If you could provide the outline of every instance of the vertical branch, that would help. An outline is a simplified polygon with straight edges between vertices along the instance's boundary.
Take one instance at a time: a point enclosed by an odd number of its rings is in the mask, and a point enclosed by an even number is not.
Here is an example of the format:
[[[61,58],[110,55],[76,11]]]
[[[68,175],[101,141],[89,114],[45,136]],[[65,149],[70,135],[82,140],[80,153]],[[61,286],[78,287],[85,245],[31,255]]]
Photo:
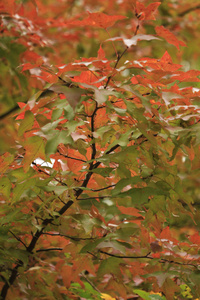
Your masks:
[[[114,69],[116,69],[119,62],[123,55],[125,54],[129,47],[127,45],[125,49],[122,53],[122,54],[117,56],[117,58],[116,62],[114,66]],[[105,83],[104,89],[106,89],[112,77],[112,75],[110,75],[107,80],[106,85]]]
[[[122,53],[120,54],[122,55],[115,54],[117,55],[117,59],[114,66],[114,69],[116,69],[121,58],[122,58],[129,48],[127,45],[126,47]],[[107,88],[110,81],[113,76],[111,74],[107,79],[107,81],[104,87],[105,90]],[[135,31],[134,36],[137,35],[138,31],[140,27],[139,21]],[[113,46],[115,50],[115,46],[113,44]],[[108,31],[107,32],[109,35]]]
[[[95,117],[98,107],[97,103],[95,100],[96,106],[93,112],[93,113],[90,118],[91,118],[91,132],[92,146],[91,144],[92,148],[92,152],[91,159],[94,160],[96,155],[96,147],[94,139],[94,135],[95,127],[94,128],[95,124],[94,126],[95,121]],[[93,163],[92,161],[92,165],[93,167]]]

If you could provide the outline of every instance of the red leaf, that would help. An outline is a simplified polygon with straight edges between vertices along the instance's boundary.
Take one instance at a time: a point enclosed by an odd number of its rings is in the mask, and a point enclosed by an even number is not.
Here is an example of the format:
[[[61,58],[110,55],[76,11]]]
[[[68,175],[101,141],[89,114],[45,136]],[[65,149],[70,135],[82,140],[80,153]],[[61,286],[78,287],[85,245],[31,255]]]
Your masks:
[[[33,69],[37,67],[38,67],[38,65],[29,63],[24,63],[26,64],[22,64],[22,68],[21,72],[23,72],[27,70]]]
[[[98,51],[98,59],[102,59],[100,60],[107,59],[105,57],[105,53],[100,44],[100,47]]]
[[[104,224],[106,224],[105,219],[101,215],[98,210],[93,204],[90,211],[90,214],[95,218],[100,219]]]
[[[168,226],[166,227],[162,230],[162,231],[160,235],[160,239],[168,240],[174,243],[175,245],[177,242],[177,241],[174,237],[173,239],[172,232],[170,230],[169,226]]]
[[[21,102],[17,102],[18,105],[21,109],[27,105],[26,103]]]
[[[23,55],[23,59],[26,60],[31,63],[43,63],[43,61],[42,57],[38,55],[38,54],[33,51],[30,51],[28,50],[24,52]]]
[[[155,20],[155,18],[154,14],[155,14],[157,9],[161,3],[162,2],[153,2],[155,3],[151,3],[146,7],[145,14],[146,15],[145,20]]]
[[[75,82],[84,83],[91,85],[97,86],[97,87],[101,86],[101,84],[96,82],[100,79],[96,76],[90,71],[83,71],[80,76],[74,76],[71,80]]]
[[[197,232],[190,237],[190,241],[194,244],[200,245],[200,236],[198,232]]]
[[[158,7],[161,3],[162,2],[155,2],[150,4],[145,8],[144,4],[140,2],[137,2],[136,5],[136,17],[140,20],[155,20],[155,18],[154,14],[155,14]]]
[[[155,28],[157,35],[165,39],[168,43],[172,44],[177,47],[178,51],[179,50],[179,46],[186,46],[186,45],[183,41],[179,41],[175,35],[167,29],[162,26],[156,26]]]
[[[35,75],[31,76],[34,77],[40,78],[47,82],[53,84],[51,83],[55,83],[59,80],[58,79],[57,75],[51,74],[48,72],[46,72],[42,70],[41,72],[41,76]]]
[[[138,214],[139,210],[133,207],[128,207],[120,206],[117,204],[118,209],[122,212],[122,214],[130,215],[132,216],[139,217],[143,216],[139,213]]]
[[[118,15],[110,16],[103,13],[89,13],[88,11],[89,16],[87,18],[80,21],[79,20],[71,22],[71,24],[81,26],[90,26],[94,27],[103,28],[105,29],[114,25],[116,21],[121,20],[127,18],[124,16]]]

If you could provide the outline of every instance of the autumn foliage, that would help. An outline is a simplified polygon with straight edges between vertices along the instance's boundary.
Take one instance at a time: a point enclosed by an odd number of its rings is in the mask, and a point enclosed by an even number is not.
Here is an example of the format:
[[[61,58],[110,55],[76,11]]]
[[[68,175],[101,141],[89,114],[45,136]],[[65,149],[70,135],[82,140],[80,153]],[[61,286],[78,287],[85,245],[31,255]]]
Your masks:
[[[1,299],[106,299],[140,299],[151,300],[200,299],[200,277],[199,273],[200,259],[199,209],[200,125],[200,85],[197,50],[199,46],[200,9],[198,2],[185,0],[180,4],[170,0],[159,2],[151,0],[92,1],[16,0],[3,0],[0,5],[1,100],[0,169],[0,281]]]

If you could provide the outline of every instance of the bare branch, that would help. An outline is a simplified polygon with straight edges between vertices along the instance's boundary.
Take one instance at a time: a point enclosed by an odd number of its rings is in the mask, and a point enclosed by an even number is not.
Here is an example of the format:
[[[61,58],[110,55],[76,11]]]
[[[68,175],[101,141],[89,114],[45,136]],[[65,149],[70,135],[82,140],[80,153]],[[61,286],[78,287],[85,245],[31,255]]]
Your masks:
[[[96,239],[91,237],[89,238],[85,238],[73,237],[68,235],[57,233],[43,233],[43,235],[58,236],[65,237],[75,241],[88,240],[93,240]]]
[[[117,184],[114,184],[107,186],[103,188],[97,189],[91,189],[91,191],[96,192],[108,189],[112,187],[115,187],[116,185]]]
[[[145,255],[141,256],[126,256],[114,254],[106,252],[102,250],[99,250],[99,252],[107,255],[112,257],[121,258],[125,258],[136,259],[145,258],[150,259],[154,259],[151,257],[148,256],[152,253],[150,252]]]
[[[153,260],[154,259],[152,256],[148,256],[152,253],[150,252],[143,256],[126,256],[114,254],[106,252],[102,250],[99,250],[99,252],[107,255],[113,257],[120,258],[137,259],[144,258]],[[181,266],[190,266],[194,267],[198,269],[199,265],[197,265],[190,263],[186,263],[178,262],[173,260],[169,260],[162,258],[159,261],[159,263],[166,263],[173,264],[177,264]]]
[[[122,53],[122,54],[117,56],[117,58],[116,62],[114,66],[114,69],[116,69],[119,62],[122,57],[127,51],[129,48],[127,45],[125,49]],[[106,89],[110,81],[113,76],[114,75],[110,75],[107,80],[106,85],[105,83],[104,89]]]
[[[100,293],[102,292],[89,280],[85,274],[81,273],[81,276],[84,277],[85,280],[91,285],[93,289]]]
[[[35,251],[38,252],[42,252],[55,251],[61,251],[64,249],[62,248],[48,248],[46,249],[40,249]]]
[[[25,243],[18,237],[10,230],[9,231],[14,237],[14,238],[22,244],[23,244],[23,245],[27,250],[27,247]]]
[[[59,149],[58,151],[57,149],[57,151],[60,155],[65,157],[71,159],[78,161],[80,161],[85,163],[88,161],[81,159],[77,158],[66,155],[62,154]]]

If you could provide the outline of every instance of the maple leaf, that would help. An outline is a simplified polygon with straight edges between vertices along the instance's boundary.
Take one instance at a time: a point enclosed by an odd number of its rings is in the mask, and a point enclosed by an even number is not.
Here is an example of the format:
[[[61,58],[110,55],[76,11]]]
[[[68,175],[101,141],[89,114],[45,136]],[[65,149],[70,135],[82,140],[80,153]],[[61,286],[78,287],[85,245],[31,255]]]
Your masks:
[[[32,136],[25,141],[24,147],[26,151],[25,154],[24,158],[24,162],[23,167],[25,172],[27,172],[28,171],[30,167],[32,162],[37,158],[42,158],[40,159],[46,160],[44,142],[42,138],[38,136]]]
[[[103,28],[105,29],[114,25],[117,21],[125,19],[127,17],[120,15],[116,15],[112,16],[102,13],[92,13],[88,12],[89,16],[87,18],[80,21],[80,20],[70,22],[70,24],[76,25],[79,26],[90,26],[99,28]]]
[[[155,28],[157,35],[165,39],[168,43],[172,44],[177,47],[178,51],[180,49],[179,46],[186,46],[186,44],[182,41],[178,40],[176,36],[171,32],[163,26],[156,26]]]
[[[117,204],[118,209],[124,214],[133,216],[137,217],[141,217],[142,216],[139,212],[139,210],[133,207],[129,207],[119,206]]]
[[[146,8],[143,3],[137,1],[136,3],[136,7],[135,11],[136,13],[136,17],[140,20],[155,20],[155,14],[157,9],[161,3],[162,2],[158,2],[150,3]]]

